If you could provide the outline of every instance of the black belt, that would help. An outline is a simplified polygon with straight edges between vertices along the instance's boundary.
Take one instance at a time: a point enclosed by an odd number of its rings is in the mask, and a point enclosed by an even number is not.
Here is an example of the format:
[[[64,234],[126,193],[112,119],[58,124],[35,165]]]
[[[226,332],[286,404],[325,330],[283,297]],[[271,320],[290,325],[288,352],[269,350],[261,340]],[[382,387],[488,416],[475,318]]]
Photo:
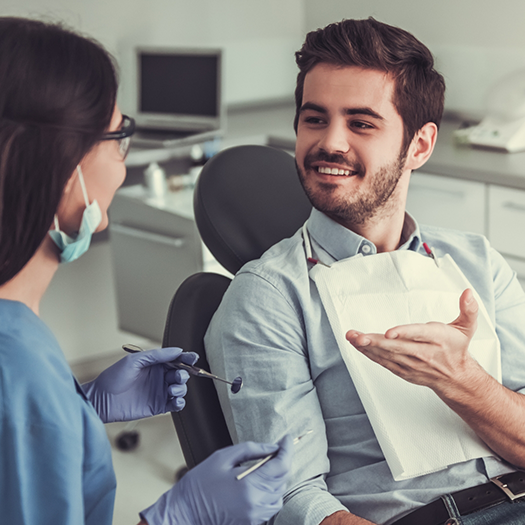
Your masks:
[[[473,513],[496,505],[505,501],[515,501],[525,496],[525,472],[518,471],[493,478],[488,483],[462,490],[451,494],[461,516]],[[396,521],[393,525],[443,525],[450,517],[442,499],[438,499]]]

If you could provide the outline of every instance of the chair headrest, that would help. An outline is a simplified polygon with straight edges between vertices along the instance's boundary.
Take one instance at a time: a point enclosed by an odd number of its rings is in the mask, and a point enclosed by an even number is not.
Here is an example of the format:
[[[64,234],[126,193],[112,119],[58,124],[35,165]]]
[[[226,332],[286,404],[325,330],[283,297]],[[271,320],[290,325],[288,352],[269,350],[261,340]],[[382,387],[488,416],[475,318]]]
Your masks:
[[[311,211],[311,205],[302,188],[296,171],[294,158],[286,152],[265,146],[245,145],[224,150],[209,160],[203,168],[195,189],[194,202],[195,220],[203,241],[214,256],[227,270],[234,274],[248,261],[259,258],[268,248],[285,238],[292,236],[307,219]]]

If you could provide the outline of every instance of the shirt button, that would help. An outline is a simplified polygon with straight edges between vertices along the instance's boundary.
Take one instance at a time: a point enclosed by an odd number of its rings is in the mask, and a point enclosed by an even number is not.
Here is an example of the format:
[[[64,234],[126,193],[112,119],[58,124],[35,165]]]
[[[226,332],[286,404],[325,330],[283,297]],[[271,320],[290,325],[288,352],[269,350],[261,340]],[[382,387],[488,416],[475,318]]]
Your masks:
[[[371,248],[368,244],[364,244],[362,247],[362,252],[365,254],[369,254],[371,250]]]

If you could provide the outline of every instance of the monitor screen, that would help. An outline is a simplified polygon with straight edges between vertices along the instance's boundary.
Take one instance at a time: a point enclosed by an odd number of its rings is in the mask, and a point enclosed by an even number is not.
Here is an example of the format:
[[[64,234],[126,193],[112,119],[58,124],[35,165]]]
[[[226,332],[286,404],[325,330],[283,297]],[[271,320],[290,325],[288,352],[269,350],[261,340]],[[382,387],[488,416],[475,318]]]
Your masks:
[[[177,123],[183,122],[212,127],[216,127],[221,115],[221,76],[220,66],[221,54],[220,50],[146,49],[137,49],[138,78],[137,111],[139,123],[162,122],[167,126],[177,127]]]

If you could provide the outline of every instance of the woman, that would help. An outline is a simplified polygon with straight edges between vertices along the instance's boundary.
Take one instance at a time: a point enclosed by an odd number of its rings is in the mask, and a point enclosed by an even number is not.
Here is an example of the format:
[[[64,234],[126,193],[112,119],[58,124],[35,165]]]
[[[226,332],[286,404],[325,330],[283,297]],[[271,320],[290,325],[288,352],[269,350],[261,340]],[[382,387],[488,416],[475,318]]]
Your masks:
[[[171,347],[127,356],[82,389],[75,380],[52,333],[38,317],[39,303],[60,263],[74,260],[87,250],[92,234],[108,226],[107,210],[114,194],[125,178],[124,160],[134,128],[132,119],[122,116],[116,105],[117,84],[112,61],[100,45],[60,27],[26,19],[0,18],[0,509],[2,522],[13,524],[111,524],[115,487],[110,448],[102,422],[130,420],[183,408],[188,373],[165,368],[164,363],[178,359],[192,364],[195,356]],[[290,439],[285,439],[279,446],[247,443],[219,451],[193,470],[140,516],[143,524],[211,524],[262,523],[279,510],[290,460]],[[234,479],[242,462],[278,451],[277,457],[241,481]]]

